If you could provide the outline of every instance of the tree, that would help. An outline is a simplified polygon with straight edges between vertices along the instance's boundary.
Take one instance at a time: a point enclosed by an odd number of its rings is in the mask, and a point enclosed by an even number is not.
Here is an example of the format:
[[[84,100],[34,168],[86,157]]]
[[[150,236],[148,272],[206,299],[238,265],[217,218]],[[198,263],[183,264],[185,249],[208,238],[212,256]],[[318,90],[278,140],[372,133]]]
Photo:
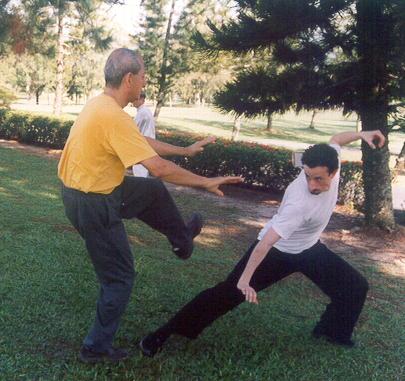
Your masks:
[[[317,109],[321,110],[341,108],[345,114],[355,112],[360,115],[363,130],[379,129],[388,137],[387,116],[394,111],[405,94],[405,4],[402,0],[258,0],[237,0],[239,7],[237,18],[219,27],[210,22],[212,34],[209,39],[200,39],[200,45],[209,52],[230,51],[239,55],[267,49],[278,70],[275,76],[267,73],[265,68],[256,69],[237,78],[233,88],[238,89],[239,83],[246,87],[249,78],[264,90],[262,94],[253,87],[252,99],[257,101],[248,103],[251,107],[243,111],[253,115],[263,113],[266,106],[281,104],[283,110],[293,107],[296,111]],[[364,211],[367,224],[391,230],[395,225],[393,213],[388,144],[388,138],[385,146],[378,150],[371,150],[366,144],[362,144],[365,200]],[[266,88],[272,88],[272,95]]]
[[[10,12],[8,8],[8,3],[9,5],[10,0],[0,0],[0,57],[3,52],[5,51],[6,42],[8,38],[11,26],[10,19]]]
[[[29,18],[36,20],[34,27],[37,29],[45,29],[47,35],[56,40],[56,70],[55,89],[54,114],[58,115],[61,113],[63,96],[65,87],[64,82],[64,76],[65,56],[69,53],[68,49],[70,40],[68,36],[70,31],[74,31],[78,28],[82,31],[81,36],[84,45],[91,41],[93,47],[97,50],[101,50],[107,48],[113,39],[103,26],[98,25],[98,7],[103,3],[112,4],[119,3],[119,0],[23,0],[24,9],[29,14]],[[56,35],[52,32],[56,27]]]
[[[171,0],[144,0],[143,5],[145,12],[145,19],[142,25],[144,31],[135,39],[143,55],[148,74],[148,83],[147,90],[150,97],[156,99],[155,117],[158,117],[161,108],[164,104],[166,97],[173,89],[177,82],[186,74],[199,71],[198,65],[202,66],[201,57],[196,58],[198,53],[193,50],[191,42],[191,37],[196,27],[204,23],[206,17],[216,18],[219,14],[222,18],[224,7],[222,2],[211,0],[207,1],[199,0],[190,0],[183,5],[175,22],[174,18],[175,12],[181,5],[181,1]],[[188,78],[189,82],[193,81],[192,87],[198,86],[195,80]],[[216,67],[211,67],[214,71]],[[209,72],[208,68],[205,73]]]
[[[28,98],[35,96],[36,104],[39,104],[39,98],[44,90],[52,88],[53,79],[52,70],[53,63],[52,59],[42,54],[37,53],[35,54],[30,54],[14,55],[10,57],[14,61],[13,66],[15,75],[13,81],[14,88],[15,87],[27,94]]]

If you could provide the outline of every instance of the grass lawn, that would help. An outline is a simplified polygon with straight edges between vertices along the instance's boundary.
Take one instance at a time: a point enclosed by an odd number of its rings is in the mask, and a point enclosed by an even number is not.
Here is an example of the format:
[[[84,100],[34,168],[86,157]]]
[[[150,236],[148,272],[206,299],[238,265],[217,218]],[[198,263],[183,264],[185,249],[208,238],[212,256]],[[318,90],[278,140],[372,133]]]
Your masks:
[[[366,257],[348,257],[370,281],[371,291],[354,336],[358,346],[353,349],[345,349],[311,338],[310,333],[327,300],[315,286],[300,276],[293,276],[261,294],[259,307],[245,304],[218,321],[196,340],[171,339],[163,352],[152,359],[142,357],[137,347],[139,339],[164,321],[199,291],[222,279],[249,244],[245,233],[252,230],[239,208],[208,202],[206,198],[182,192],[175,192],[175,198],[186,217],[195,209],[203,211],[207,225],[197,245],[196,254],[184,263],[173,256],[165,239],[138,222],[129,222],[127,226],[133,249],[138,274],[131,300],[118,335],[116,344],[129,347],[134,356],[125,364],[88,366],[76,360],[80,344],[92,320],[97,292],[97,283],[82,241],[64,216],[56,173],[57,161],[0,147],[0,380],[109,380],[250,380],[373,381],[405,380],[405,308],[403,296],[405,292],[404,276],[387,263],[385,269]]]

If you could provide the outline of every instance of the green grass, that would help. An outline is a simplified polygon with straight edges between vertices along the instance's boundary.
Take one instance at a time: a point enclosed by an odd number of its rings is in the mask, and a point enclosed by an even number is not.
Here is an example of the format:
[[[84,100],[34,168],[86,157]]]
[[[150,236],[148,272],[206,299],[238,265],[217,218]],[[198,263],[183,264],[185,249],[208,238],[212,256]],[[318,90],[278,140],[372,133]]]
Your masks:
[[[199,291],[222,279],[232,267],[249,243],[243,239],[243,233],[250,228],[239,210],[207,202],[204,198],[179,192],[174,196],[186,217],[195,209],[202,210],[207,221],[207,227],[192,258],[184,263],[172,255],[164,238],[138,222],[129,222],[127,226],[133,248],[138,275],[130,303],[119,331],[116,344],[129,347],[134,356],[125,364],[88,366],[77,361],[77,352],[93,316],[97,291],[97,283],[82,241],[70,226],[65,216],[60,198],[55,161],[0,147],[0,380],[166,380],[301,380],[384,381],[405,379],[405,309],[403,298],[405,291],[404,277],[380,268],[368,258],[350,258],[371,282],[371,291],[355,335],[358,346],[350,351],[310,338],[310,332],[327,300],[315,286],[301,276],[293,276],[260,294],[260,306],[243,305],[217,322],[194,341],[176,338],[170,339],[164,351],[153,359],[143,358],[136,347],[139,339],[162,323]]]

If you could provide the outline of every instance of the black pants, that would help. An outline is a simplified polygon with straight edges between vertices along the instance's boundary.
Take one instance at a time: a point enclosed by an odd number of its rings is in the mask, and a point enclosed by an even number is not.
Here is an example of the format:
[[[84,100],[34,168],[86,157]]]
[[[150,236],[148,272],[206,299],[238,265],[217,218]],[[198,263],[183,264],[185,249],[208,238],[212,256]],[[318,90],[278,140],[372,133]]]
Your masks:
[[[273,247],[254,273],[250,284],[256,291],[260,291],[295,272],[301,272],[317,285],[331,300],[321,318],[319,323],[331,337],[342,339],[350,338],[364,303],[368,288],[368,284],[365,278],[357,271],[323,244],[319,242],[312,247],[298,254],[286,254]],[[226,279],[215,286],[202,292],[180,310],[163,328],[167,332],[174,333],[191,338],[195,338],[208,326],[221,316],[236,307],[245,300],[244,296],[236,286],[251,254],[258,241],[256,241],[249,249]]]
[[[180,247],[189,247],[192,242],[184,222],[175,204],[166,188],[160,180],[131,177],[125,177],[124,182],[108,195],[82,192],[62,186],[62,196],[67,217],[80,234],[84,240],[100,284],[100,289],[95,320],[93,325],[83,343],[96,350],[104,351],[110,348],[119,325],[120,320],[129,300],[135,276],[133,258],[122,218],[138,218],[167,237],[173,246]]]

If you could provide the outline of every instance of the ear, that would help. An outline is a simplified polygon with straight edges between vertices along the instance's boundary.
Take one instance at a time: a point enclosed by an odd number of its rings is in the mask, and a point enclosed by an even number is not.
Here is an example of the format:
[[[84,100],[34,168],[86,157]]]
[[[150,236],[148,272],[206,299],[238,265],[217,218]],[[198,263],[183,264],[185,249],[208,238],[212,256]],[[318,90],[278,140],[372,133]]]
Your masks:
[[[131,85],[132,78],[131,77],[131,73],[129,72],[126,74],[125,74],[122,80],[122,84],[126,85],[124,86],[126,87],[130,87]]]

